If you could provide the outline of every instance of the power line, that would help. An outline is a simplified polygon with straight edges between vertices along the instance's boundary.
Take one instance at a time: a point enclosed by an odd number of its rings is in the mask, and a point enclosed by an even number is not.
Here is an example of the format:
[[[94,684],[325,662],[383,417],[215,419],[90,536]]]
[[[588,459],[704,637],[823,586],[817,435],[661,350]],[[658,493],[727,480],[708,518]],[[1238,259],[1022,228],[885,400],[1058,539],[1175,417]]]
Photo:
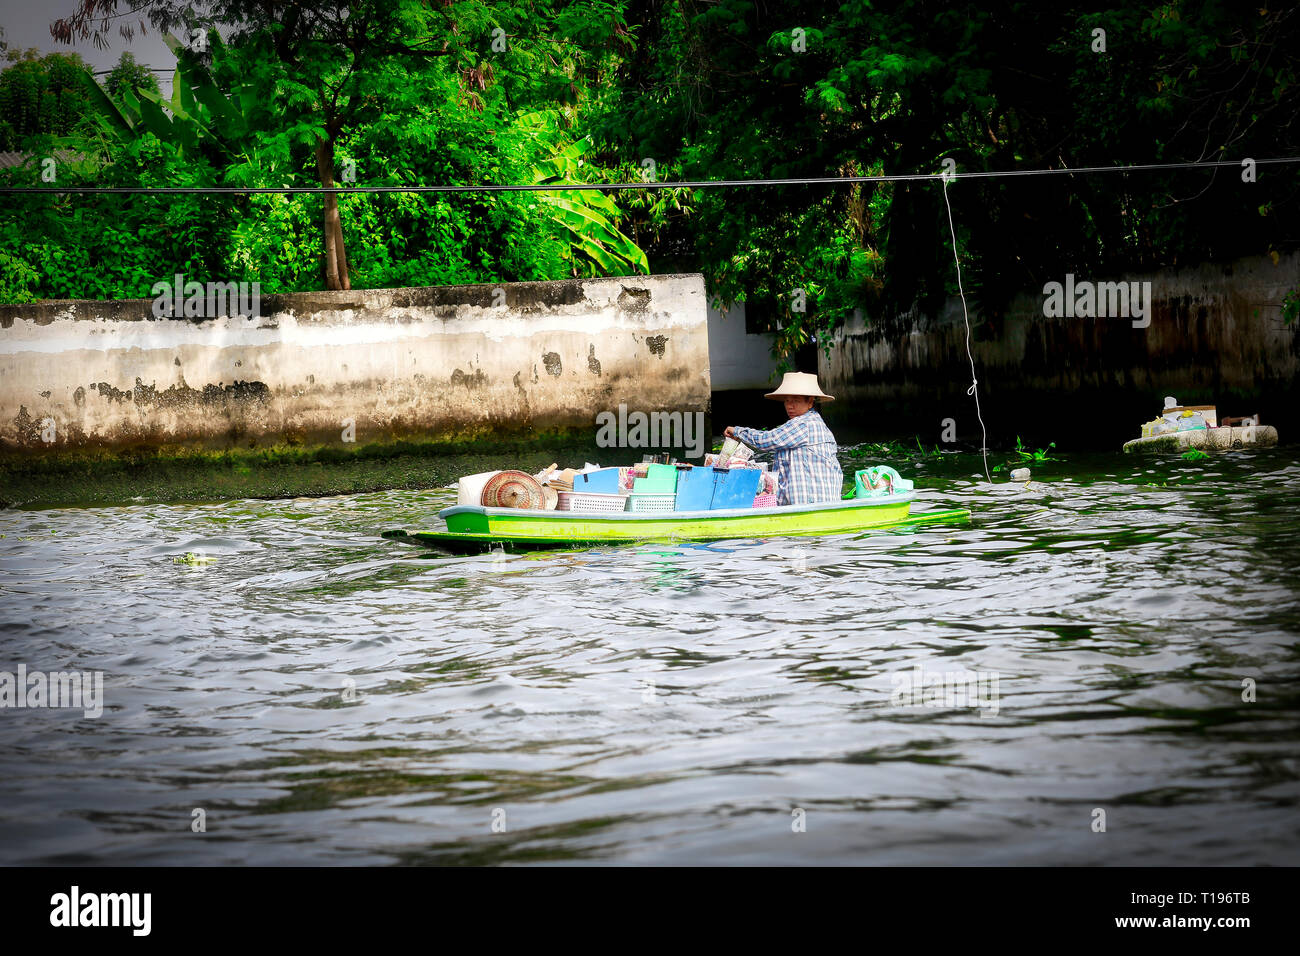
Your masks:
[[[137,63],[136,66],[151,72],[162,74],[175,72],[175,68],[158,68]],[[110,74],[116,71],[116,66],[114,68],[90,71],[97,76]]]
[[[1241,168],[1247,159],[1200,162],[987,171],[982,172],[922,173],[837,177],[812,177],[656,182],[604,183],[367,186],[363,185],[324,187],[319,186],[243,187],[186,187],[0,186],[0,194],[25,194],[44,193],[91,195],[96,194],[219,195],[286,194],[539,192],[596,190],[634,190],[730,188],[761,186],[826,185],[1015,177],[1029,176],[1148,172],[1166,170],[1230,167]],[[1280,157],[1251,160],[1256,166],[1300,163],[1300,157]]]

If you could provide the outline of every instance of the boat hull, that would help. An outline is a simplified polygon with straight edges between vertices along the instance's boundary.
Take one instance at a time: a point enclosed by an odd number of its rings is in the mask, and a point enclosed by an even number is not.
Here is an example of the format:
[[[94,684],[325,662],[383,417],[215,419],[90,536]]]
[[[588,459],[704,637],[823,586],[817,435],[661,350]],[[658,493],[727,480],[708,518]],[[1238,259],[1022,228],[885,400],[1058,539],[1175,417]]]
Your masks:
[[[438,515],[447,521],[447,531],[421,532],[392,532],[391,536],[458,550],[475,551],[498,544],[515,549],[550,548],[650,541],[711,541],[728,539],[824,535],[942,521],[960,521],[970,517],[966,509],[910,515],[911,493],[893,496],[814,505],[769,508],[651,514],[538,511],[461,506],[445,509]]]

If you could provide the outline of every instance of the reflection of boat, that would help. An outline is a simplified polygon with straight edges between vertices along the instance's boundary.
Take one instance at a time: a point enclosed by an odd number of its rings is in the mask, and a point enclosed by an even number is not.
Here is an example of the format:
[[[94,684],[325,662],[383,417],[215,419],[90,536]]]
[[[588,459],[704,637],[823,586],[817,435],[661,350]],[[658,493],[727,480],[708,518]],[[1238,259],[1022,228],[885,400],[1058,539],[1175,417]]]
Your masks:
[[[1225,450],[1253,446],[1271,446],[1279,443],[1276,427],[1263,425],[1223,426],[1172,432],[1132,440],[1124,444],[1123,449],[1125,453],[1180,453],[1189,449]]]
[[[925,523],[960,521],[970,517],[965,509],[909,514],[913,493],[818,504],[706,511],[645,513],[553,511],[456,506],[439,511],[447,526],[445,531],[389,533],[424,543],[460,550],[480,551],[496,544],[518,549],[652,541],[708,541],[725,539],[823,535]]]

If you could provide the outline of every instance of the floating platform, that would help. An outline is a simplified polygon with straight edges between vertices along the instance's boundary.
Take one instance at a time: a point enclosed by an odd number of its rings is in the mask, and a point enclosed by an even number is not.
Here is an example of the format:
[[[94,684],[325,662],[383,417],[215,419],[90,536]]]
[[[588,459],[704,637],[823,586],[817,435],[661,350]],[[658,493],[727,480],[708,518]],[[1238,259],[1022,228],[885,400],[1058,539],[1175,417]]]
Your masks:
[[[1248,447],[1266,447],[1278,444],[1278,435],[1276,427],[1263,425],[1242,427],[1223,427],[1175,432],[1131,440],[1123,445],[1124,453],[1153,454],[1178,454],[1190,449],[1215,450],[1229,450]]]

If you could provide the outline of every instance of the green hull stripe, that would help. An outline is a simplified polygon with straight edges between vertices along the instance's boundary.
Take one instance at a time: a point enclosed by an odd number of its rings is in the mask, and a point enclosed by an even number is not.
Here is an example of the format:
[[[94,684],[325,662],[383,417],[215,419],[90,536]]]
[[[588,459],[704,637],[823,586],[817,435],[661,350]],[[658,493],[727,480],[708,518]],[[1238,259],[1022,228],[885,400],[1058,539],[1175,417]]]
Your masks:
[[[450,532],[528,536],[581,540],[638,540],[668,536],[693,539],[762,535],[834,533],[899,521],[907,516],[913,495],[908,494],[887,498],[779,508],[663,513],[581,513],[458,506],[440,512]]]

